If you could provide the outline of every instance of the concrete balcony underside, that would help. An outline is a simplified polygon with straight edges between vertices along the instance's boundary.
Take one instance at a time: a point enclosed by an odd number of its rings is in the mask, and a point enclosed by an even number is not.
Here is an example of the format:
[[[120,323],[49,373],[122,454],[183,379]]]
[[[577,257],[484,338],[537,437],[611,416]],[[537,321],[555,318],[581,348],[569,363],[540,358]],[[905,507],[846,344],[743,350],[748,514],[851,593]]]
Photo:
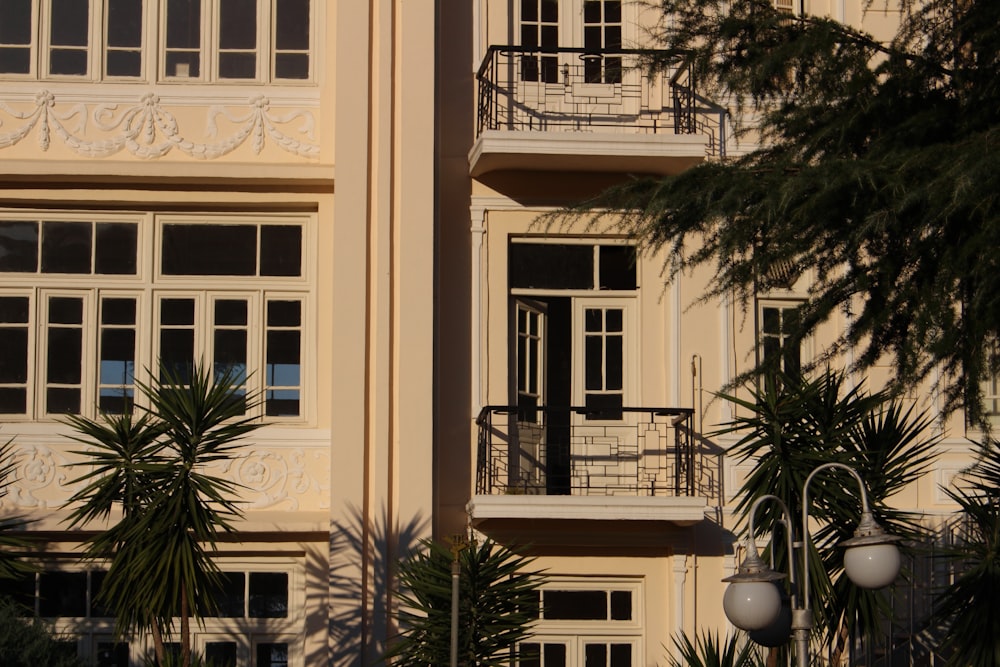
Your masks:
[[[475,177],[498,171],[602,172],[665,175],[679,173],[704,160],[709,151],[710,138],[700,134],[646,134],[636,135],[594,132],[486,130],[480,134],[469,154],[470,174]]]
[[[678,533],[701,524],[705,519],[708,499],[696,497],[591,497],[569,496],[499,496],[475,495],[467,505],[473,526],[493,539],[540,548],[550,546],[604,547],[611,549],[622,547],[664,549],[675,540]]]

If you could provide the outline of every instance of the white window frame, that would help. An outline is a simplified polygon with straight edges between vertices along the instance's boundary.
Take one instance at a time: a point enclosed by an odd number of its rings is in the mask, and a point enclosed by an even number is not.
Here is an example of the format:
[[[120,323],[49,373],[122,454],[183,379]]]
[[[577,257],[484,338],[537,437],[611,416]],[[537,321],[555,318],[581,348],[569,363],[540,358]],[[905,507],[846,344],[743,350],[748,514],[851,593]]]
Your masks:
[[[627,591],[631,593],[632,620],[554,620],[539,618],[533,622],[530,636],[521,643],[561,643],[567,645],[567,665],[583,665],[585,645],[589,643],[627,643],[632,645],[632,662],[635,667],[644,664],[645,607],[644,596],[644,580],[638,577],[628,578],[553,576],[547,578],[541,587],[542,605],[546,590],[565,591],[606,591],[609,597],[613,591]]]
[[[759,363],[764,361],[764,339],[763,322],[765,309],[776,309],[783,310],[803,307],[806,298],[798,296],[783,297],[779,296],[768,296],[766,297],[758,297],[756,306],[755,341]],[[799,357],[801,370],[803,374],[811,361],[813,356],[812,336],[807,336],[800,341]],[[781,342],[780,348],[783,349],[785,343],[784,336],[780,336]],[[780,368],[784,371],[784,364],[782,363]]]
[[[316,221],[315,214],[289,215],[260,214],[235,216],[207,214],[196,218],[166,213],[125,214],[48,211],[0,211],[0,220],[24,221],[133,222],[137,223],[136,274],[71,274],[32,272],[9,272],[0,274],[0,296],[28,299],[27,355],[26,408],[23,413],[0,413],[0,420],[58,420],[62,413],[49,413],[46,406],[48,321],[47,306],[49,297],[60,296],[83,299],[80,414],[94,417],[100,392],[101,321],[100,308],[102,298],[134,298],[136,302],[134,380],[146,383],[160,352],[160,299],[165,298],[195,299],[194,361],[212,362],[214,338],[214,302],[219,299],[247,300],[247,391],[267,392],[267,334],[273,330],[294,330],[298,332],[299,354],[299,386],[274,386],[275,391],[288,390],[298,391],[298,415],[267,416],[264,402],[249,415],[289,425],[311,423],[314,418],[315,371],[315,337],[311,329],[316,289],[313,264],[306,249],[315,247]],[[172,222],[194,220],[210,226],[220,221],[260,225],[277,224],[301,227],[302,251],[299,276],[229,276],[161,275],[159,271],[161,235],[152,231]],[[300,303],[299,326],[271,327],[266,324],[266,305],[273,301],[292,301]]]
[[[612,309],[621,309],[623,318],[622,381],[622,407],[633,407],[640,404],[637,385],[639,349],[638,344],[637,308],[636,298],[603,296],[601,292],[596,292],[594,297],[574,297],[572,301],[573,333],[573,366],[575,377],[572,388],[574,405],[585,406],[588,392],[586,388],[586,350],[585,311],[589,308]],[[623,413],[621,420],[587,420],[587,424],[597,424],[607,421],[615,424],[627,419],[627,413]]]
[[[309,49],[302,51],[309,55],[309,75],[303,79],[278,79],[275,74],[275,58],[278,53],[276,39],[277,15],[277,0],[256,0],[257,9],[256,52],[256,75],[251,78],[222,78],[217,74],[222,51],[219,30],[221,23],[221,0],[200,0],[201,22],[199,53],[201,61],[198,75],[186,75],[168,72],[166,63],[167,41],[167,0],[160,0],[158,15],[159,26],[157,51],[159,63],[158,79],[164,82],[200,82],[241,85],[270,83],[284,85],[310,84],[315,82],[318,5],[324,0],[310,0]],[[291,52],[283,49],[282,53]]]
[[[278,49],[276,41],[276,0],[256,0],[258,14],[255,76],[251,78],[222,78],[218,77],[220,8],[220,0],[201,0],[201,38],[198,50],[201,61],[199,76],[179,76],[166,72],[166,22],[167,0],[143,0],[142,24],[140,28],[142,63],[138,76],[115,76],[106,74],[108,43],[108,0],[88,0],[88,45],[79,49],[87,51],[87,73],[80,75],[50,74],[52,10],[51,0],[31,0],[31,41],[26,47],[29,51],[29,73],[0,73],[0,80],[76,81],[134,83],[205,83],[243,85],[275,84],[284,86],[315,85],[318,56],[318,28],[320,24],[323,0],[310,0],[309,46],[305,49]],[[309,73],[304,79],[277,78],[275,60],[278,53],[305,53],[309,60]]]

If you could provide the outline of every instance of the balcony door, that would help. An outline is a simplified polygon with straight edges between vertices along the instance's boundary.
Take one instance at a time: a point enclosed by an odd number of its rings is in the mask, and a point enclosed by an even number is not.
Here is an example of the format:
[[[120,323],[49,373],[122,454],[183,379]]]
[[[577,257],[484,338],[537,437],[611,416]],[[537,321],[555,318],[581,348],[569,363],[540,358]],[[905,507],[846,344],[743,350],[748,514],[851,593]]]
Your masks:
[[[517,238],[509,243],[508,276],[510,292],[509,371],[510,400],[517,408],[517,425],[512,430],[508,485],[520,486],[527,492],[557,494],[584,493],[585,477],[578,469],[581,460],[590,454],[571,437],[588,430],[591,437],[601,428],[615,440],[627,421],[622,409],[636,398],[629,383],[635,376],[638,361],[634,343],[637,284],[637,258],[634,246],[619,241],[565,238],[560,243],[530,238]],[[611,457],[615,445],[602,441]]]
[[[541,49],[541,53],[525,53],[520,62],[518,97],[537,110],[540,129],[544,129],[546,116],[550,114],[575,114],[608,118],[637,113],[639,98],[622,92],[638,83],[639,72],[629,67],[620,54],[608,53],[624,48],[623,30],[627,22],[623,14],[623,0],[519,0],[520,11],[517,21],[518,46]],[[568,52],[557,52],[566,48],[578,50]]]

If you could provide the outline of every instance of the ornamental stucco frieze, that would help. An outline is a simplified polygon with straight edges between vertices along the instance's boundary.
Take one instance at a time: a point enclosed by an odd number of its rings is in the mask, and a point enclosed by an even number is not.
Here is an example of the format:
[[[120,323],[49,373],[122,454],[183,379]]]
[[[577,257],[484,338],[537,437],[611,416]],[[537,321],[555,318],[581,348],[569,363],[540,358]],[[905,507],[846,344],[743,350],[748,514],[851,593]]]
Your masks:
[[[205,472],[236,483],[243,506],[247,511],[268,509],[292,511],[324,510],[329,508],[329,446],[319,440],[307,445],[270,441],[263,445],[249,444],[239,449],[235,458],[210,466]],[[88,466],[73,464],[86,460],[80,454],[93,448],[76,443],[48,444],[48,438],[33,436],[20,436],[15,439],[14,471],[0,499],[0,513],[40,510],[52,510],[64,507],[70,497],[87,482],[76,481],[90,470]]]
[[[50,90],[40,90],[34,96],[33,103],[18,103],[0,99],[0,149],[7,149],[34,140],[41,151],[48,152],[56,140],[81,157],[104,158],[123,153],[142,159],[158,159],[175,151],[199,160],[218,159],[246,145],[259,155],[269,143],[284,151],[306,159],[319,159],[319,147],[315,140],[315,119],[312,112],[298,107],[278,112],[272,109],[270,98],[257,94],[242,102],[204,105],[203,129],[196,131],[190,111],[203,106],[186,107],[182,123],[178,106],[168,108],[157,94],[147,92],[133,102],[120,102],[63,100]],[[223,120],[225,124],[225,136],[221,136]]]

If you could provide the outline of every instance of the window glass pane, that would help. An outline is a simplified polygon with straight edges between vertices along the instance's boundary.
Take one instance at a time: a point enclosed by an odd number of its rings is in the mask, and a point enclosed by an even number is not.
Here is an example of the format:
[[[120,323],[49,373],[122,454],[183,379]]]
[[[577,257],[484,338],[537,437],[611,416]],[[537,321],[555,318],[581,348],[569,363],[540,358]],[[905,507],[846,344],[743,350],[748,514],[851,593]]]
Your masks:
[[[310,0],[282,0],[276,4],[275,44],[278,50],[308,50],[310,46]]]
[[[235,326],[248,324],[248,304],[246,300],[240,299],[220,299],[215,302],[214,313],[215,311],[215,324],[218,326],[226,325]]]
[[[201,0],[167,0],[167,48],[192,48],[196,49],[200,47],[201,9]]]
[[[219,44],[221,49],[255,49],[257,33],[257,0],[220,0]]]
[[[246,596],[245,588],[246,578],[243,572],[223,572],[221,578],[221,589],[216,592],[214,600],[217,608],[213,616],[236,618],[244,617]]]
[[[201,0],[167,0],[167,15],[165,73],[167,77],[200,77],[201,21]]]
[[[544,644],[544,651],[545,667],[567,667],[567,647],[563,644]]]
[[[235,642],[206,642],[204,655],[206,662],[214,667],[236,667],[237,663],[237,646]]]
[[[133,223],[96,223],[96,233],[95,272],[99,274],[128,275],[135,275],[137,271],[137,249],[138,225]]]
[[[109,50],[107,54],[106,65],[106,75],[113,77],[137,77],[141,75],[142,67],[141,51],[119,50]]]
[[[31,28],[32,0],[0,0],[0,15],[3,19],[0,23],[0,44],[31,44]]]
[[[96,660],[96,667],[129,667],[129,644],[125,642],[101,641],[97,643]]]
[[[29,322],[29,299],[26,297],[10,297],[4,296],[0,298],[0,324],[25,323]],[[3,355],[0,355],[1,360]]]
[[[298,327],[301,323],[301,302],[292,300],[270,300],[267,304],[267,326],[272,327]]]
[[[38,249],[39,233],[38,222],[20,221],[0,221],[0,271],[13,272],[36,272],[38,267]]]
[[[22,616],[35,616],[36,578],[35,572],[26,574],[17,574],[14,578],[3,580],[5,594],[18,605],[17,615]]]
[[[40,573],[39,582],[39,615],[46,618],[67,617],[86,617],[87,583],[87,572],[67,572],[51,571]]]
[[[541,645],[537,643],[529,643],[520,644],[518,650],[518,658],[517,663],[518,667],[541,667]]]
[[[95,570],[90,573],[91,608],[90,615],[93,618],[114,618],[114,613],[103,602],[101,595],[101,588],[106,577],[107,572],[102,570]]]
[[[252,572],[249,576],[249,616],[255,618],[285,618],[288,614],[288,573],[258,572]]]
[[[554,590],[543,590],[543,615],[546,620],[608,620],[608,597],[606,591],[594,590],[566,591]]]
[[[258,643],[256,647],[256,667],[288,667],[288,649],[286,643]]]
[[[79,383],[81,378],[81,358],[82,330],[78,328],[51,328],[48,337],[47,376],[48,383],[71,384]]]
[[[516,288],[583,289],[593,289],[593,247],[586,245],[573,245],[514,243],[510,244],[510,286]]]
[[[300,80],[309,78],[309,55],[300,53],[280,53],[275,56],[275,77],[279,79],[298,79]]]
[[[613,290],[633,290],[637,288],[636,269],[636,249],[632,246],[600,246],[599,257],[600,289]]]
[[[538,4],[539,0],[521,0],[521,21],[534,21],[538,19]]]
[[[0,357],[0,386],[0,397],[0,414],[24,414],[27,408],[28,346],[28,333],[29,299],[25,297],[0,297],[0,350],[4,350]]]
[[[219,77],[223,79],[252,79],[256,77],[256,53],[229,53],[219,53]]]
[[[779,334],[781,329],[780,320],[780,312],[778,308],[762,308],[762,331],[766,334]]]
[[[611,620],[623,620],[627,621],[632,619],[632,595],[630,591],[611,591]]]
[[[161,302],[161,324],[170,325],[193,325],[194,321],[194,300],[189,298],[180,298],[178,299],[163,299]]]
[[[234,384],[242,385],[246,381],[247,371],[247,330],[220,329],[214,332],[214,370],[216,378],[230,376]]]
[[[299,387],[301,380],[300,331],[270,330],[267,334],[266,375],[265,380],[268,388],[266,394],[266,413],[270,416],[290,416],[299,414]]]
[[[587,336],[585,339],[585,385],[587,390],[600,390],[604,388],[604,356],[603,339],[599,336]]]
[[[605,22],[610,23],[620,23],[622,19],[621,8],[621,0],[605,0],[604,4]]]
[[[611,644],[610,649],[610,667],[632,667],[632,661],[631,656],[632,652],[632,648],[631,644]]]
[[[30,69],[31,61],[29,48],[13,48],[0,46],[0,72],[12,74],[30,74]]]
[[[85,75],[87,72],[87,53],[83,50],[53,49],[50,53],[50,74],[57,75]]]
[[[217,225],[169,224],[163,226],[162,257],[162,271],[168,275],[256,275],[257,227],[250,225]]]
[[[283,225],[266,225],[261,227],[261,261],[260,274],[266,276],[301,276],[302,237],[302,230],[301,226]]]
[[[585,644],[585,667],[608,667],[607,656],[607,646],[603,644]]]
[[[195,52],[168,52],[166,58],[166,74],[168,77],[195,78],[200,76],[200,55]]]
[[[558,21],[558,16],[559,0],[541,0],[541,18],[543,22],[552,23]]]
[[[89,0],[51,0],[50,31],[51,44],[61,46],[77,46],[84,47],[88,46],[89,30]]]
[[[160,306],[160,321],[161,325],[160,338],[160,362],[164,369],[183,382],[188,380],[194,361],[194,307],[195,303],[193,299],[162,299]]]
[[[107,41],[110,46],[123,47],[141,47],[142,27],[142,14],[143,4],[142,0],[108,0]]]
[[[91,273],[91,246],[92,224],[75,222],[42,222],[42,240],[41,269],[43,273]]]

